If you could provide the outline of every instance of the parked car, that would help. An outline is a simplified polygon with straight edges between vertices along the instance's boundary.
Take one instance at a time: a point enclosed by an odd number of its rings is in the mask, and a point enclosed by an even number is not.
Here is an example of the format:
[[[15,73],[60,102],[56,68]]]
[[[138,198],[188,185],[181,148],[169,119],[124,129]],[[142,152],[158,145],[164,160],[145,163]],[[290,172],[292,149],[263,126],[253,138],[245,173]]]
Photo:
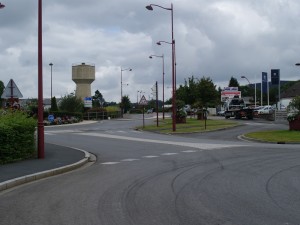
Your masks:
[[[147,110],[147,114],[153,113],[153,108],[151,108]]]
[[[272,113],[275,109],[273,106],[267,105],[268,106],[264,106],[263,108],[258,110],[257,113],[260,114],[268,114]]]
[[[217,112],[217,115],[220,116],[225,116],[225,111],[223,110],[221,110]]]

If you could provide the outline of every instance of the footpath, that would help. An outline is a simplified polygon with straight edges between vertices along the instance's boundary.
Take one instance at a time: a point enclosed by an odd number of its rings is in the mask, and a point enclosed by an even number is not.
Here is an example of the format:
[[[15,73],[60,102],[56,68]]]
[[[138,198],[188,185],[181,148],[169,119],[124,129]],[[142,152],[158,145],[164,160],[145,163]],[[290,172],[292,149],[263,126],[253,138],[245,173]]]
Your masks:
[[[13,163],[2,165],[0,165],[0,191],[4,190],[26,183],[36,180],[55,175],[63,173],[77,168],[88,162],[90,157],[89,153],[81,150],[75,149],[68,147],[60,146],[53,144],[45,143],[45,159],[31,159]]]

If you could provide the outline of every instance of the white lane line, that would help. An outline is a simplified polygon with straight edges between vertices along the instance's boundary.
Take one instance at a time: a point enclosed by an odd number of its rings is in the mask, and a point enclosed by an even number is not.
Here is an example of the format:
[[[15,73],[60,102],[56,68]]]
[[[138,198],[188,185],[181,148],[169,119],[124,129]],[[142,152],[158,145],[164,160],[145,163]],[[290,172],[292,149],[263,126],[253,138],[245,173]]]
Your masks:
[[[124,162],[130,162],[139,160],[141,159],[124,159],[120,161]]]
[[[179,153],[162,153],[161,155],[165,156],[176,155]]]
[[[44,134],[47,135],[55,135],[57,134],[45,132]]]
[[[94,133],[90,132],[92,133],[75,133],[73,134],[80,135],[91,136],[107,138],[123,140],[128,141],[144,142],[161,144],[172,145],[181,146],[206,150],[220,149],[227,148],[238,147],[249,146],[249,144],[222,144],[202,143],[193,143],[183,142],[169,141],[159,140],[155,140],[140,138],[131,137],[114,135],[102,133]]]
[[[148,156],[144,156],[141,158],[156,158],[160,156],[149,155]]]
[[[188,150],[184,151],[180,151],[183,153],[193,153],[198,151],[195,150]]]
[[[119,162],[105,162],[100,164],[104,165],[113,165],[121,163]]]

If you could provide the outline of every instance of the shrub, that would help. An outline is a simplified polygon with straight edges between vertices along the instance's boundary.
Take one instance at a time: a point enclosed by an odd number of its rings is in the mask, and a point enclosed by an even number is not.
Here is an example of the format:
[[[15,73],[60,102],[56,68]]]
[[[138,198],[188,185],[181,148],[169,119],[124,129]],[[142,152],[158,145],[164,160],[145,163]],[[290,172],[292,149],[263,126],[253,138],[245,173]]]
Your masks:
[[[288,112],[289,112],[288,115],[287,120],[290,121],[296,120],[300,115],[300,96],[297,96],[292,99],[292,100],[289,104],[287,108]]]
[[[25,113],[18,111],[13,112],[0,113],[0,164],[9,163],[7,162],[12,162],[24,159],[32,158],[36,153],[34,136],[35,128],[37,123],[35,119],[31,118]]]

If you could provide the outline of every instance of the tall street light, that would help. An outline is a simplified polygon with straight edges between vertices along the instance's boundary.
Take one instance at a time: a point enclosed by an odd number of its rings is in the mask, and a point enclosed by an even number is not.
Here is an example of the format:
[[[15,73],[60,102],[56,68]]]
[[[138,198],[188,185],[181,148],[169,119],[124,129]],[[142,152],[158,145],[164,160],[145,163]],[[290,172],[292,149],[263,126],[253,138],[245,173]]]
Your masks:
[[[52,61],[49,65],[51,68],[51,102],[52,100],[52,68],[53,64]]]
[[[43,114],[43,110],[44,112],[43,105],[43,81],[42,60],[42,0],[38,0],[38,158],[43,159],[45,155],[44,152],[44,133]]]
[[[132,71],[132,69],[130,68],[122,69],[122,66],[121,69],[121,100],[120,104],[121,108],[121,115],[123,119],[123,107],[122,103],[123,93],[122,89],[123,85],[122,76],[122,72],[128,70],[128,71]]]
[[[171,11],[171,35],[172,53],[172,128],[175,133],[176,129],[176,91],[175,71],[175,43],[174,36],[173,19],[173,5],[171,2],[171,8],[162,7],[162,6],[154,4],[149,4],[151,5],[146,6],[146,9],[153,11],[153,6],[161,8],[167,10]]]
[[[241,76],[242,79],[246,79],[248,82],[250,87],[251,83],[246,76]],[[257,102],[256,95],[256,82],[255,84],[255,88],[254,86],[255,90],[255,100],[254,98],[255,104],[255,109],[256,107],[256,100]]]
[[[162,54],[161,56],[157,55],[150,55],[149,58],[152,59],[153,57],[157,57],[162,58],[162,73],[163,81],[162,79],[163,83],[162,82],[163,89],[163,103],[162,107],[163,115],[163,120],[165,119],[165,115],[164,104],[164,78],[165,74],[164,67],[164,55]]]

